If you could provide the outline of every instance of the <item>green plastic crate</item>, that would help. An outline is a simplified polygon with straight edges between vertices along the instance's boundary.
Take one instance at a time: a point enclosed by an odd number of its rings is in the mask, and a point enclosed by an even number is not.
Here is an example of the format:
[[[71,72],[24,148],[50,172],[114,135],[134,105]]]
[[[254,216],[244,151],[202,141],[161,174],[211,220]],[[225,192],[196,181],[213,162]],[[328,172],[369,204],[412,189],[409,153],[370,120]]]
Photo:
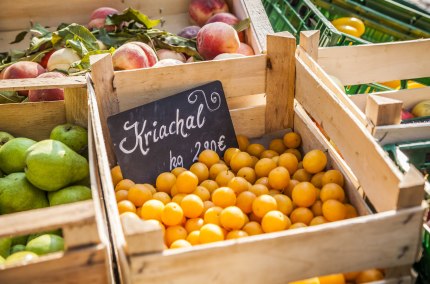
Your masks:
[[[423,234],[423,251],[422,256],[419,262],[414,265],[414,269],[418,272],[419,275],[416,283],[419,284],[426,284],[430,283],[430,219],[426,225],[424,225]]]

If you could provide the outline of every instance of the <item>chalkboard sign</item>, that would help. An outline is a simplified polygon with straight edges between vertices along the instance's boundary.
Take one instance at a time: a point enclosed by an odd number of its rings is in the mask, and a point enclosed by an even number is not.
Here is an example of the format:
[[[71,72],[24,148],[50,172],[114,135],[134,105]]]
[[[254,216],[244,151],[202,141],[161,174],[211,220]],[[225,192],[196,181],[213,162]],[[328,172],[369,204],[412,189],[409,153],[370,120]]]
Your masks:
[[[123,173],[124,178],[130,179],[137,183],[155,183],[156,178],[160,173],[171,170],[176,167],[184,167],[188,169],[198,158],[199,154],[206,149],[215,150],[221,157],[226,149],[230,147],[238,147],[237,141],[221,82],[215,81],[175,95],[110,116],[107,121],[116,156]]]

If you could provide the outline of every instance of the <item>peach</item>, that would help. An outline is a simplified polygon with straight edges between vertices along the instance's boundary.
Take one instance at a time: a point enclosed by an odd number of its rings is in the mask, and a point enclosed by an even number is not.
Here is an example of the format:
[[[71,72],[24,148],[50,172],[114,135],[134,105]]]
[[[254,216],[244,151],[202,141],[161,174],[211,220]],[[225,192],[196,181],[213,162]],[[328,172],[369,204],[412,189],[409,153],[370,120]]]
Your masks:
[[[200,29],[200,27],[198,26],[187,26],[178,33],[178,37],[179,36],[189,39],[192,39],[196,37],[198,32]]]
[[[197,49],[200,54],[204,59],[208,60],[212,59],[218,55],[224,53],[236,53],[239,47],[240,42],[237,33],[235,29],[229,25],[222,22],[216,22],[208,24],[201,28],[197,36]]]
[[[204,25],[210,17],[218,13],[224,12],[228,12],[229,8],[224,0],[191,0],[189,7],[189,14],[191,22],[196,24],[200,26]]]
[[[63,100],[64,98],[64,90],[59,88],[55,88],[57,89],[46,89],[30,90],[28,96],[30,102],[46,101],[50,101]],[[63,73],[57,72],[48,72],[40,75],[36,78],[59,78],[66,77]]]
[[[171,50],[165,49],[160,49],[156,51],[159,60],[168,59],[175,59],[185,63],[186,61],[186,57],[181,53],[176,52]]]
[[[240,21],[236,16],[230,13],[217,13],[207,20],[206,24],[216,22],[223,22],[232,26],[238,24]],[[239,40],[242,42],[244,42],[245,36],[244,32],[240,32],[239,34],[238,32]]]
[[[168,59],[163,59],[157,62],[153,67],[159,67],[172,66],[185,64],[183,62],[175,59],[170,59],[170,58]]]
[[[95,29],[93,28],[99,29],[104,27],[107,31],[111,31],[115,30],[115,26],[113,25],[105,25],[105,20],[107,16],[120,13],[119,12],[119,11],[113,8],[107,7],[102,7],[93,11],[90,17],[90,21],[88,24],[88,28],[91,29]]]
[[[251,46],[250,46],[246,44],[241,42],[237,51],[237,53],[242,54],[246,56],[250,56],[255,54],[254,51]]]
[[[143,50],[147,57],[148,58],[149,66],[150,67],[152,66],[158,62],[158,59],[156,54],[153,48],[152,49],[149,45],[142,42],[129,42],[138,46]]]
[[[73,49],[69,48],[63,48],[56,51],[50,56],[47,64],[47,68],[49,71],[53,71],[55,69],[63,71],[68,72],[71,66],[71,64],[81,59],[79,56]]]
[[[42,67],[47,68],[48,61],[51,56],[55,51],[56,50],[51,50],[42,57],[40,64]]]
[[[21,61],[13,64],[6,68],[6,70],[2,71],[3,73],[3,79],[14,79],[31,78],[35,78],[41,74],[46,72],[46,70],[39,64],[35,62],[25,61]],[[26,96],[28,95],[28,91],[18,91],[18,93],[22,96]]]
[[[114,68],[117,70],[128,70],[141,68],[145,68],[153,66],[158,60],[156,55],[152,48],[145,43],[137,42],[131,42],[125,44],[120,47],[114,52],[112,57]]]

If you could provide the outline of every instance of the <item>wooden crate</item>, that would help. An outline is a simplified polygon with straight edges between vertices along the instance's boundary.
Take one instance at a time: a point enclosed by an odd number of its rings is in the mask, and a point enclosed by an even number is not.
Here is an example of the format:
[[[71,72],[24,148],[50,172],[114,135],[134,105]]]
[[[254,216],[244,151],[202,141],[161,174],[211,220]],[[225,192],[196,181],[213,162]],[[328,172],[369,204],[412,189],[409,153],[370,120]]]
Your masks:
[[[32,79],[22,80],[4,80],[1,88],[5,90],[61,87],[65,88],[65,101],[0,105],[0,129],[10,133],[16,137],[25,137],[37,140],[48,139],[52,129],[57,125],[69,122],[88,128],[89,138],[89,159],[92,195],[92,200],[83,201],[70,204],[38,209],[0,216],[0,237],[16,236],[56,229],[62,229],[65,243],[66,251],[39,257],[36,261],[23,265],[4,268],[0,268],[0,283],[111,283],[113,278],[110,246],[108,238],[106,215],[104,205],[101,201],[100,180],[94,148],[94,142],[91,122],[88,118],[88,103],[85,82],[78,82],[73,78],[62,78],[58,79],[46,79],[44,87],[39,80]]]
[[[162,24],[158,27],[173,33],[177,33],[185,27],[190,25],[188,13],[188,5],[191,0],[147,0],[143,1],[139,0],[80,0],[66,1],[48,0],[36,2],[28,0],[5,0],[1,2],[0,17],[0,52],[4,52],[13,49],[27,49],[29,41],[25,40],[18,44],[10,45],[20,31],[27,30],[31,27],[31,23],[39,23],[44,26],[48,26],[54,29],[61,23],[76,23],[84,25],[88,24],[90,15],[92,11],[100,7],[113,7],[120,11],[130,7],[137,9],[154,19],[162,19]],[[272,29],[260,1],[252,0],[227,0],[230,10],[240,19],[248,18],[250,14],[257,15],[252,20],[256,26],[264,26],[265,29]],[[254,49],[257,54],[266,48],[259,45],[265,41],[259,40],[263,35],[257,33],[263,29],[252,27],[246,31],[248,42]]]
[[[296,98],[316,121],[321,125],[340,150],[342,155],[354,172],[367,195],[377,210],[389,210],[417,205],[423,200],[424,177],[412,164],[406,173],[402,173],[381,147],[366,127],[366,119],[356,105],[340,89],[330,78],[328,74],[334,75],[346,84],[353,84],[371,81],[387,81],[395,78],[402,79],[406,76],[417,77],[423,76],[426,67],[421,65],[405,67],[412,58],[405,56],[415,53],[410,51],[422,45],[430,46],[430,41],[424,40],[396,43],[343,47],[319,48],[314,44],[318,42],[318,32],[310,31],[302,33],[301,43],[296,52]],[[415,140],[429,136],[428,126],[418,126],[413,132]],[[421,92],[428,88],[423,89],[394,91],[394,94]],[[386,198],[380,198],[380,193],[372,190],[372,186],[380,189],[388,194]],[[406,136],[409,130],[405,128],[395,130],[403,132]],[[392,55],[393,60],[389,61],[389,72],[384,64],[388,64],[388,59]],[[384,141],[390,136],[390,131],[386,130]],[[358,63],[362,61],[367,65],[366,70]],[[413,140],[411,136],[407,136],[404,140]],[[364,54],[370,56],[366,60]],[[354,75],[348,77],[355,70]],[[395,49],[399,45],[399,50]]]
[[[89,85],[90,104],[103,190],[114,244],[123,283],[283,283],[315,276],[378,267],[409,266],[415,261],[420,245],[420,234],[423,212],[419,202],[383,212],[373,213],[368,209],[357,190],[360,186],[344,161],[327,141],[300,105],[294,99],[295,70],[294,66],[295,38],[286,32],[277,36],[269,35],[267,41],[268,53],[252,57],[168,67],[161,69],[149,69],[114,72],[109,54],[91,58],[93,86]],[[302,136],[304,152],[316,148],[325,150],[329,158],[330,167],[338,169],[345,175],[349,199],[359,210],[361,217],[318,226],[196,246],[188,249],[164,250],[162,231],[143,221],[119,217],[110,170],[116,163],[105,120],[109,116],[214,80],[221,80],[236,132],[255,138],[266,134],[291,128]],[[387,190],[370,184],[368,190],[375,193],[370,199],[397,199],[399,194],[398,188]],[[423,195],[422,190],[411,191],[410,195]]]
[[[379,92],[368,94],[346,95],[343,89],[339,88],[329,76],[334,76],[346,85],[353,85],[426,77],[430,77],[430,68],[426,62],[427,52],[430,47],[430,39],[355,46],[345,46],[325,48],[318,48],[318,32],[307,32],[302,35],[304,41],[300,46],[298,56],[304,65],[311,69],[313,74],[317,75],[321,81],[344,105],[348,111],[354,115],[357,123],[364,125],[375,138],[383,145],[398,142],[406,142],[425,139],[430,139],[430,122],[425,122],[409,124],[400,124],[400,108],[411,109],[414,105],[423,100],[430,100],[430,87]]]

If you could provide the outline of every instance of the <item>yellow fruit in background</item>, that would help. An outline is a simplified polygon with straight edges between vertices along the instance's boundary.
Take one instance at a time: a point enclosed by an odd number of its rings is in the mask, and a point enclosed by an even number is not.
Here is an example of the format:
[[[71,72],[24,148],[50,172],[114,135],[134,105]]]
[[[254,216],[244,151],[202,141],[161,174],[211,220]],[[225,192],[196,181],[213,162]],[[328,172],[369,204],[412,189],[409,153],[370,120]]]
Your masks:
[[[169,194],[168,194],[164,192],[156,192],[156,193],[152,195],[153,199],[158,200],[162,202],[166,205],[167,204],[170,202],[171,202],[171,198],[170,198]]]
[[[254,143],[252,144],[251,144],[247,147],[246,152],[247,152],[252,156],[256,156],[254,157],[260,158],[261,153],[262,153],[266,150],[264,146],[262,144]]]
[[[315,174],[319,172],[323,171],[326,166],[327,162],[327,158],[325,154],[325,153],[320,150],[316,149],[317,150],[312,150],[305,154],[305,155],[303,159],[303,168],[308,172],[312,174]]]
[[[119,182],[118,183],[115,187],[115,192],[119,190],[129,190],[135,183],[132,181],[128,179],[124,179]]]
[[[294,209],[290,215],[290,219],[293,224],[298,223],[304,223],[305,225],[309,225],[314,216],[313,215],[312,211],[310,209],[302,207],[297,207],[299,208]]]
[[[260,223],[259,223],[255,221],[251,221],[246,224],[245,225],[242,229],[244,231],[249,235],[257,235],[262,234],[264,233],[261,227]]]
[[[245,191],[249,190],[250,186],[250,184],[245,178],[241,177],[234,177],[234,178],[230,180],[227,186],[228,187],[232,189],[237,195]]]
[[[269,150],[272,150],[276,152],[280,155],[285,152],[287,148],[286,147],[283,141],[283,139],[274,139],[270,142],[269,146]]]
[[[171,172],[173,174],[177,177],[179,174],[185,171],[186,171],[186,169],[182,167],[176,167],[178,168],[174,168]]]
[[[231,158],[237,153],[242,151],[238,148],[229,148],[224,152],[224,156],[223,158],[224,162],[228,165],[230,164]]]
[[[296,156],[297,160],[300,162],[302,160],[302,156],[301,152],[298,149],[292,148],[285,150],[285,153],[290,153]],[[301,168],[299,162],[298,166],[298,168]]]
[[[364,34],[365,30],[365,26],[362,20],[359,19],[354,17],[342,17],[336,19],[332,21],[332,24],[340,31],[351,35],[356,37],[360,37]]]
[[[147,185],[143,184],[134,184],[128,191],[128,200],[130,200],[136,207],[140,207],[147,201],[151,199],[152,199],[153,195],[150,188]]]
[[[345,195],[344,191],[341,186],[335,183],[328,183],[322,187],[320,194],[320,198],[322,202],[324,202],[330,199],[338,200],[339,201],[343,203],[345,200]]]
[[[320,284],[345,284],[346,282],[343,274],[331,274],[333,275],[329,275],[318,277],[319,279]]]
[[[212,201],[216,207],[217,206],[224,208],[235,205],[236,203],[236,195],[232,189],[227,187],[221,187],[217,189],[212,193]]]
[[[372,282],[384,279],[384,275],[383,274],[380,270],[376,269],[370,269],[368,270],[367,270],[360,272],[358,276],[356,277],[355,282],[358,284]]]
[[[190,171],[194,173],[198,178],[199,182],[200,183],[209,178],[209,169],[205,164],[200,162],[195,162],[197,163],[192,164],[190,168]]]
[[[269,189],[263,184],[254,184],[256,185],[252,185],[249,189],[249,192],[253,193],[257,196],[259,196],[265,194],[269,194]]]
[[[220,217],[220,222],[221,226],[228,230],[240,230],[245,224],[245,220],[244,213],[238,207],[234,206],[230,206],[222,210]]]
[[[219,163],[212,165],[209,170],[209,178],[215,180],[218,174],[223,171],[228,171],[228,169],[229,169],[227,165]]]
[[[247,148],[249,144],[249,141],[247,137],[243,135],[237,135],[236,137],[239,147],[240,150],[242,151],[246,151]]]
[[[275,198],[269,195],[265,194],[258,196],[254,201],[252,205],[252,210],[254,214],[258,217],[263,218],[264,215],[270,211],[278,209],[277,208],[277,203]]]
[[[129,212],[136,213],[136,208],[134,204],[128,200],[123,200],[117,203],[118,210],[120,215],[121,214],[125,212]]]
[[[111,174],[112,180],[114,187],[122,180],[123,180],[123,176],[119,164],[111,169]]]
[[[323,186],[326,184],[331,183],[335,183],[342,187],[344,186],[344,179],[343,175],[340,171],[336,170],[329,170],[323,174],[321,181]],[[320,186],[316,186],[320,188],[322,187]]]
[[[234,172],[238,172],[241,168],[245,167],[249,167],[252,166],[252,160],[251,155],[246,152],[241,152],[234,154],[231,159],[230,164],[231,170]]]
[[[287,169],[283,167],[277,167],[270,171],[270,172],[268,177],[271,188],[275,189],[282,190],[288,186],[290,179],[290,175]]]
[[[353,218],[357,217],[358,215],[358,213],[356,209],[350,204],[344,204],[346,208],[346,219]]]
[[[313,205],[315,203],[316,199],[316,190],[312,183],[308,182],[301,182],[295,186],[292,192],[292,199],[293,203],[300,207],[309,207]]]
[[[190,233],[194,231],[200,230],[200,229],[204,224],[204,220],[201,218],[194,218],[186,221],[185,225],[185,229],[186,229],[188,233]]]
[[[191,194],[193,194],[197,195],[203,201],[208,201],[210,198],[211,194],[208,189],[202,186],[197,186],[196,190]]]
[[[411,113],[417,117],[421,117],[430,116],[430,100],[424,100],[426,101],[422,101],[414,106],[411,112]]]
[[[171,226],[166,228],[165,235],[165,241],[167,246],[170,247],[172,243],[176,241],[177,240],[185,240],[188,234],[184,227],[178,225],[176,226]]]
[[[293,205],[292,201],[288,196],[281,194],[277,194],[273,196],[275,199],[277,203],[277,210],[288,216],[292,211],[293,209]]]
[[[225,237],[223,231],[218,225],[212,224],[206,224],[200,229],[199,242],[201,244],[210,243],[224,240]]]
[[[192,245],[187,241],[182,239],[174,241],[174,242],[171,244],[170,249],[174,249],[181,248],[191,247]]]
[[[256,164],[254,169],[257,176],[258,177],[268,177],[270,171],[277,167],[277,166],[276,162],[269,158],[261,158]]]
[[[220,187],[227,186],[230,180],[234,178],[235,176],[233,172],[229,170],[224,170],[226,171],[221,171],[217,176],[215,180],[216,182]]]
[[[201,152],[198,157],[198,161],[203,163],[209,168],[213,165],[219,162],[220,160],[219,156],[215,151],[207,149]]]
[[[317,216],[313,218],[310,223],[309,226],[313,226],[322,224],[327,223],[328,223],[328,220],[326,219],[322,216]]]
[[[126,190],[119,190],[115,192],[115,196],[116,200],[117,203],[123,200],[127,200],[128,195],[128,191]]]
[[[182,200],[187,194],[183,193],[179,193],[177,194],[172,198],[172,202],[174,202],[180,205],[180,204]]]
[[[189,194],[183,198],[180,204],[181,207],[183,211],[185,217],[190,218],[196,218],[200,216],[202,214],[204,207],[203,201],[196,195],[194,194]]]
[[[196,230],[198,231],[194,231],[190,232],[186,239],[190,244],[194,246],[195,245],[201,244],[199,242],[200,230]]]
[[[181,224],[183,219],[184,214],[182,208],[177,204],[173,202],[169,202],[171,203],[166,204],[161,215],[161,219],[164,224],[168,226],[173,226]]]
[[[288,229],[290,227],[291,223],[290,219],[284,214],[281,212],[277,210],[272,210],[274,211],[269,211],[262,219],[261,225],[264,232],[267,233],[281,231]]]
[[[156,185],[157,191],[162,192],[168,193],[169,194],[171,193],[171,189],[175,184],[176,180],[176,176],[173,173],[169,172],[165,172],[158,175],[158,176],[156,180]]]
[[[283,140],[284,143],[287,148],[297,148],[299,147],[301,143],[301,139],[300,135],[294,132],[289,132],[284,135]]]
[[[161,216],[165,206],[161,201],[153,199],[146,202],[145,202],[141,208],[141,218],[145,220],[149,220],[152,219],[157,220],[161,222]]]
[[[266,150],[262,152],[260,156],[260,160],[262,158],[273,158],[277,156],[279,156],[279,155],[276,151],[270,150]]]
[[[326,172],[320,172],[312,176],[311,180],[310,181],[316,188],[320,188],[324,185],[323,184],[322,180],[325,173]]]
[[[195,174],[190,171],[185,171],[178,175],[177,179],[175,184],[178,192],[181,193],[192,193],[197,187],[199,182],[198,178]]]
[[[204,181],[199,185],[206,188],[211,193],[218,188],[219,188],[219,186],[215,181],[211,180],[208,180]]]
[[[299,169],[293,174],[292,179],[296,180],[300,182],[310,182],[312,177],[312,174],[311,174],[304,169]]]
[[[278,165],[287,169],[290,175],[293,175],[296,171],[298,168],[298,160],[296,156],[294,154],[290,153],[284,153],[280,155],[277,163]]]
[[[220,215],[223,209],[223,208],[216,206],[211,208],[210,208],[205,212],[204,217],[204,222],[207,224],[213,224],[220,225]]]
[[[324,202],[323,201],[322,209],[323,215],[327,220],[332,221],[337,221],[342,220],[346,218],[347,210],[345,206],[345,205],[340,202],[339,201],[330,199]]]
[[[255,199],[256,199],[256,195],[253,192],[247,191],[241,193],[237,196],[236,205],[238,207],[246,214],[248,214],[252,212],[252,204]]]
[[[226,238],[227,240],[232,239],[236,239],[245,237],[249,236],[248,233],[242,230],[234,230],[229,232],[228,232],[226,236]]]
[[[299,222],[293,224],[288,228],[290,229],[294,229],[308,227],[306,224]]]

